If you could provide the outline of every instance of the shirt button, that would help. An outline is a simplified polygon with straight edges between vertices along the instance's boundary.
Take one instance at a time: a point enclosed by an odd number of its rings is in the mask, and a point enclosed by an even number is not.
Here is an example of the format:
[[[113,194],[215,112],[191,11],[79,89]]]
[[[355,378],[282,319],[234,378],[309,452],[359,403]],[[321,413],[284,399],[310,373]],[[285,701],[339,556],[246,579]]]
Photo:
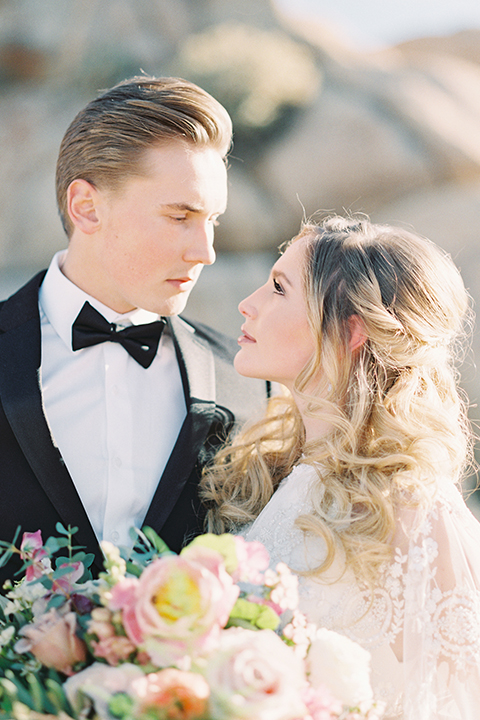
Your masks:
[[[119,539],[119,533],[116,531],[112,531],[110,535],[112,542],[116,543]]]
[[[112,392],[116,397],[119,393],[119,390],[118,385],[114,385],[112,388]]]
[[[114,463],[117,468],[120,468],[122,466],[122,462],[120,458],[119,457],[115,457],[114,459]]]

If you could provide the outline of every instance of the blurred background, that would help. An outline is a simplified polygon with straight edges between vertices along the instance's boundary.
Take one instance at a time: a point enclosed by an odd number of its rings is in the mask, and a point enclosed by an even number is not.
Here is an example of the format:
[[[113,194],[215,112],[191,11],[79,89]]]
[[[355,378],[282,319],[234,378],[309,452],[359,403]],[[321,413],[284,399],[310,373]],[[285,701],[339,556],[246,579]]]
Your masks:
[[[452,254],[477,305],[480,301],[480,2],[469,0],[303,0],[0,0],[0,293],[3,298],[19,287],[33,272],[47,266],[54,252],[66,244],[55,207],[54,172],[59,141],[76,112],[100,91],[134,74],[179,75],[198,83],[226,105],[234,121],[235,143],[230,162],[230,201],[217,234],[218,261],[205,269],[188,305],[186,316],[202,320],[237,338],[239,330],[238,302],[265,280],[279,245],[297,233],[302,218],[319,210],[364,212],[374,221],[403,225],[427,236]],[[477,331],[462,370],[462,379],[472,401],[472,420],[477,421],[480,384],[474,358],[480,356],[480,337]]]

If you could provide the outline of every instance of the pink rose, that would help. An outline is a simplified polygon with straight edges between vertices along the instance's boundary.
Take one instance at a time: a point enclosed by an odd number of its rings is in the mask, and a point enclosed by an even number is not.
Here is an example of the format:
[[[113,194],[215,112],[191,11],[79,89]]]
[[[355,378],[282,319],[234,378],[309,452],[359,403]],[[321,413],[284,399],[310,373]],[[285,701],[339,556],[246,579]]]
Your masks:
[[[72,668],[75,664],[86,660],[86,645],[76,634],[76,615],[72,612],[61,613],[53,608],[35,621],[21,628],[20,633],[24,638],[17,642],[16,647],[17,652],[30,652],[44,665],[55,669],[67,675],[73,674]]]
[[[156,711],[157,707],[160,711],[160,716],[169,720],[193,720],[204,717],[207,710],[210,691],[208,684],[201,675],[172,668],[169,668],[156,673],[151,673],[133,681],[132,689],[142,712]]]
[[[205,668],[201,670],[211,688],[210,709],[210,716],[218,720],[257,720],[264,717],[270,720],[292,720],[304,717],[308,712],[301,697],[306,684],[303,661],[271,630],[252,631],[239,628],[232,628],[223,632],[217,649],[207,659]]]
[[[145,569],[139,579],[121,581],[112,588],[109,606],[112,610],[122,610],[122,621],[127,635],[134,644],[147,652],[155,663],[161,667],[172,664],[187,654],[202,652],[212,645],[227,622],[240,590],[226,571],[221,554],[206,547],[193,548],[186,556],[169,555],[154,561]]]

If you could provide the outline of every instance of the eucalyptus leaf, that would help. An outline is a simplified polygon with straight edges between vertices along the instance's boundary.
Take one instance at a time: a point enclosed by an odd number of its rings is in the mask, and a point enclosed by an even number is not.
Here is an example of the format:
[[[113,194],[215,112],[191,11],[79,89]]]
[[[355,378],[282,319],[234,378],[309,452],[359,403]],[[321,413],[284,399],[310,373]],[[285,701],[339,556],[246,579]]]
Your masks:
[[[44,548],[51,554],[57,553],[59,549],[69,546],[69,540],[66,538],[59,538],[49,537],[44,544]]]
[[[70,574],[74,570],[68,560],[63,559],[63,563],[67,563],[62,567],[58,567],[54,572],[53,577],[56,579],[64,576]]]
[[[66,529],[61,522],[57,522],[55,527],[57,532],[62,535],[66,535],[68,536],[70,534],[68,530],[66,530]]]
[[[142,529],[143,533],[154,547],[160,555],[167,554],[171,555],[175,554],[168,546],[151,527],[145,525]]]
[[[52,608],[58,608],[65,604],[65,596],[63,595],[53,595],[50,599],[48,603],[47,608],[49,610]]]

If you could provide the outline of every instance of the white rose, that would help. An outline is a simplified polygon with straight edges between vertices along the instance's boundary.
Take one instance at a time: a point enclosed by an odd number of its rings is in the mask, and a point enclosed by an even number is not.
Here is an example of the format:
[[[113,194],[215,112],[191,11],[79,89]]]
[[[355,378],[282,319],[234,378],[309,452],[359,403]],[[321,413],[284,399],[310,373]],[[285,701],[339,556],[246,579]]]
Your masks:
[[[370,653],[352,640],[335,632],[323,628],[318,630],[310,648],[307,659],[310,683],[314,688],[323,685],[341,702],[349,707],[355,707],[362,704],[369,704],[373,702],[373,693],[370,682]]]
[[[240,628],[232,628],[221,633],[220,642],[214,653],[206,660],[206,666],[200,670],[211,687],[210,714],[218,720],[292,720],[306,715],[306,708],[301,698],[302,689],[306,686],[306,679],[302,660],[271,630],[252,631]]]
[[[102,720],[112,720],[108,708],[109,701],[115,693],[121,692],[130,693],[133,681],[144,676],[142,670],[133,664],[125,663],[117,667],[113,667],[97,662],[72,676],[64,684],[64,689],[68,699],[74,709],[83,716],[88,710],[89,706],[93,704],[96,716]]]

